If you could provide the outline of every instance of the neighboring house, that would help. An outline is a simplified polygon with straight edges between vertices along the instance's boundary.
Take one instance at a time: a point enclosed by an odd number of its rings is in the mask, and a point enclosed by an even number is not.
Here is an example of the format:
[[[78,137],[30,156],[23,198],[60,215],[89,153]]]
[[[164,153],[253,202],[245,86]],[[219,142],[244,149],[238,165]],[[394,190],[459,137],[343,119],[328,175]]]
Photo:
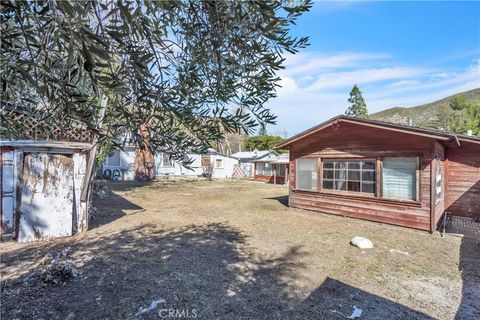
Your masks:
[[[277,152],[270,150],[255,150],[253,151],[248,151],[238,152],[231,155],[234,158],[238,159],[240,168],[242,168],[242,173],[247,177],[253,177],[254,173],[254,161],[260,160],[269,157],[274,156],[278,156]]]
[[[357,119],[344,116],[338,116],[281,142],[277,147],[290,149],[290,173],[289,206],[392,224],[431,231],[436,229],[445,211],[458,216],[474,218],[480,217],[480,137],[453,134],[437,130],[391,124],[377,121]]]
[[[263,181],[269,183],[280,184],[284,184],[288,183],[289,153],[285,153],[278,156],[272,154],[259,160],[254,160],[254,180],[259,181]]]
[[[211,177],[215,179],[233,178],[234,169],[237,164],[238,166],[238,161],[236,158],[218,153],[214,150],[210,149],[208,153],[201,156],[202,167],[204,168],[204,173],[207,173],[208,170],[211,170]]]
[[[20,242],[26,242],[68,236],[88,229],[88,209],[91,189],[90,184],[91,176],[88,172],[90,152],[92,148],[92,135],[79,125],[73,127],[65,134],[56,129],[42,130],[42,124],[37,122],[34,116],[25,111],[14,109],[9,111],[9,116],[19,118],[32,129],[25,131],[13,141],[2,134],[0,141],[0,187],[1,227],[0,236],[16,238]],[[44,132],[54,133],[48,136]]]
[[[117,150],[108,156],[97,174],[99,177],[110,180],[134,180],[135,170],[134,172],[135,154],[135,148],[129,146],[121,150]]]
[[[154,162],[155,177],[200,177],[210,172],[212,173],[212,178],[232,178],[233,172],[233,166],[238,163],[238,160],[218,153],[211,148],[207,154],[186,154],[184,161],[188,163],[188,167],[184,166],[180,161],[176,161],[170,158],[168,154],[162,153],[155,155]],[[120,150],[116,150],[107,158],[100,171],[100,176],[106,179],[121,180],[134,180],[134,175],[135,149],[131,147]]]
[[[203,172],[201,164],[201,155],[197,154],[186,154],[184,161],[189,164],[187,168],[177,161],[172,160],[167,154],[158,154],[155,158],[155,173],[156,177],[166,177],[170,176],[183,177],[198,177],[202,176]]]

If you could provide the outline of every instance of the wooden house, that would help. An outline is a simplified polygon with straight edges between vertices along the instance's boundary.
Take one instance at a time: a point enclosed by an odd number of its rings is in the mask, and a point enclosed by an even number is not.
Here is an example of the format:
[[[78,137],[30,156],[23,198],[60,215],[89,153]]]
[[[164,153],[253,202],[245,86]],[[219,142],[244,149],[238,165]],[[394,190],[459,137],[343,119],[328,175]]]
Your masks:
[[[88,168],[93,168],[93,158],[89,156],[92,149],[92,134],[80,125],[74,125],[66,133],[54,128],[42,129],[42,123],[37,122],[36,118],[28,112],[16,109],[8,110],[8,106],[3,111],[11,117],[15,117],[25,124],[27,129],[13,139],[2,132],[0,140],[0,234],[2,238],[15,238],[20,242],[26,242],[73,235],[78,232],[85,231],[88,227],[88,210],[91,191],[90,185],[91,175]]]
[[[431,231],[435,230],[445,212],[462,217],[476,218],[480,217],[480,137],[454,134],[439,130],[428,129],[353,118],[345,116],[338,116],[279,143],[278,148],[288,148],[290,152],[289,206],[295,207]]]
[[[280,184],[284,184],[288,183],[289,158],[289,154],[288,153],[284,154],[281,154],[277,156],[272,154],[268,157],[262,158],[254,161],[254,180],[258,181],[262,181],[267,183]]]
[[[242,174],[242,178],[250,178],[254,176],[254,169],[255,171],[254,165],[255,161],[261,161],[259,160],[275,157],[279,155],[276,151],[270,150],[255,150],[251,151],[243,151],[232,154],[232,157],[238,159],[239,163],[238,165],[241,170]]]

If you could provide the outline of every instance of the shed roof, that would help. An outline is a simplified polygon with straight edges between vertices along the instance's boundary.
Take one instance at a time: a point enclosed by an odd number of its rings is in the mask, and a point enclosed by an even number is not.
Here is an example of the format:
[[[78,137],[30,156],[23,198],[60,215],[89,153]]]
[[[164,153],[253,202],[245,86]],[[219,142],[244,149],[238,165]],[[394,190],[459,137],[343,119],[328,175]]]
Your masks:
[[[322,130],[332,125],[341,123],[342,122],[353,123],[361,125],[399,132],[421,136],[429,137],[443,141],[451,141],[455,140],[460,141],[466,141],[480,144],[480,137],[453,133],[441,130],[428,128],[410,126],[390,123],[374,120],[370,120],[355,118],[343,115],[339,115],[289,138],[277,145],[276,148],[283,148],[287,147],[294,142],[312,134]]]

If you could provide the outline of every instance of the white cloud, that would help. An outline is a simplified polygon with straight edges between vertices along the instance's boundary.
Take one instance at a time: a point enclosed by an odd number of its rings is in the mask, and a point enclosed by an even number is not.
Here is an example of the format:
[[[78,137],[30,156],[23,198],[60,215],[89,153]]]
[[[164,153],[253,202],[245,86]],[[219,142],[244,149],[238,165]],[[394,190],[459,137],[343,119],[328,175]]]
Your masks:
[[[279,85],[281,86],[277,91],[277,95],[280,97],[287,96],[294,93],[295,92],[299,89],[296,82],[294,78],[286,76],[283,76],[280,81]]]
[[[406,79],[404,80],[396,81],[389,86],[397,88],[398,87],[407,87],[413,85],[417,85],[421,83],[420,81],[413,79]]]
[[[389,54],[367,53],[342,53],[329,55],[315,54],[312,53],[308,54],[301,54],[293,55],[287,57],[286,69],[281,73],[290,76],[297,76],[328,69],[336,69],[350,67],[369,61],[376,61],[388,58]]]
[[[356,83],[360,85],[387,80],[407,78],[420,75],[426,72],[423,68],[418,68],[390,67],[392,68],[362,69],[360,69],[351,71],[327,73],[320,76],[317,79],[313,84],[305,89],[309,91],[316,90],[320,90],[328,88],[340,88],[352,86]]]
[[[322,55],[315,53],[305,53],[288,57],[286,62],[287,68],[280,73],[282,87],[278,91],[278,97],[267,104],[274,114],[278,115],[277,124],[272,130],[286,130],[292,135],[344,112],[348,106],[347,100],[352,86],[357,83],[362,91],[368,107],[371,113],[395,106],[409,107],[434,101],[456,93],[480,87],[480,63],[476,60],[474,64],[463,69],[448,69],[437,66],[409,65],[396,61],[386,53],[359,53],[353,52],[340,54]]]

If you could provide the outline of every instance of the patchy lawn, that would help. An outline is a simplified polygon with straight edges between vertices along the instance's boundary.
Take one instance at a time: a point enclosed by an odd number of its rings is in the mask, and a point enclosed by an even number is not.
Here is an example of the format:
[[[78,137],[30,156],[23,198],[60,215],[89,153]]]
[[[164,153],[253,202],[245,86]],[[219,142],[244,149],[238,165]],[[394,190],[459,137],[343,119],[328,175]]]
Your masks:
[[[451,237],[444,238],[419,231],[304,211],[286,207],[286,187],[239,181],[161,181],[148,184],[110,183],[106,198],[94,200],[99,211],[91,223],[91,230],[79,236],[48,242],[31,244],[1,243],[1,319],[157,319],[181,315],[206,319],[341,319],[351,315],[354,305],[363,310],[362,319],[405,319],[410,318],[471,319],[480,317],[480,245],[478,241]],[[23,281],[29,275],[43,266],[47,254],[56,255],[77,268],[79,275],[58,285],[39,280]],[[361,251],[348,243],[354,235],[362,235],[374,241],[374,249]],[[153,311],[145,311],[151,305],[156,300],[158,304]]]

